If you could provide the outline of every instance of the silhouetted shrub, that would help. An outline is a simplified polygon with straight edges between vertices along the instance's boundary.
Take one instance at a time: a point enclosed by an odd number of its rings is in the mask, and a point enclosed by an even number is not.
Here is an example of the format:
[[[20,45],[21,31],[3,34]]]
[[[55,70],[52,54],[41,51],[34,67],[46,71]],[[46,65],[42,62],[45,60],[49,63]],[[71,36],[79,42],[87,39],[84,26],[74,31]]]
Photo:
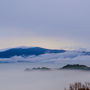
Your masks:
[[[90,90],[90,83],[86,82],[84,84],[80,82],[76,82],[78,83],[70,84],[70,85],[68,89],[64,89],[67,90]]]

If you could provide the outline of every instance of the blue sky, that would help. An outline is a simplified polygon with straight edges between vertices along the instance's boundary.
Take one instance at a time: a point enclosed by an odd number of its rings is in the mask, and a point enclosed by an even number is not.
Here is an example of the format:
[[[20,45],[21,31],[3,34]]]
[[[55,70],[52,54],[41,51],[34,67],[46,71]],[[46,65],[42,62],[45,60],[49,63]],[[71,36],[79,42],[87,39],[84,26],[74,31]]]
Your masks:
[[[4,48],[20,46],[39,46],[49,48],[89,48],[90,42],[90,4],[90,0],[49,0],[1,0],[0,3],[0,48]]]

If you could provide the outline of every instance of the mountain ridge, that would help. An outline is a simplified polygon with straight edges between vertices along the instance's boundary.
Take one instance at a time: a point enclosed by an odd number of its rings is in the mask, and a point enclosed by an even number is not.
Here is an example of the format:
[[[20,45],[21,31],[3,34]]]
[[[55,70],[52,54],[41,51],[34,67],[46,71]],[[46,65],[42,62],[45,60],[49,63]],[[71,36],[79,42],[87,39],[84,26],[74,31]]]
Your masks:
[[[23,48],[21,47],[17,47],[15,48],[10,48],[6,50],[2,51],[0,51],[0,58],[10,58],[16,56],[20,56],[25,57],[33,55],[37,55],[35,56],[41,55],[47,53],[63,53],[67,51],[65,50],[61,50],[53,49],[49,49],[38,47],[29,47],[25,48],[27,47]]]

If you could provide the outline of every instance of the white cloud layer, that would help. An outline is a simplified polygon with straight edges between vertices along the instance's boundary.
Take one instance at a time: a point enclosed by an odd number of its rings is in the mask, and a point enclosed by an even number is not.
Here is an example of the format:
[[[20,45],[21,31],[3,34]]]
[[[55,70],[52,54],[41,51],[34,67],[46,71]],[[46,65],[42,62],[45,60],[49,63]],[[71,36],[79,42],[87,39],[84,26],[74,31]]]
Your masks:
[[[44,63],[59,64],[59,63],[66,64],[84,64],[89,65],[90,63],[90,56],[88,55],[82,55],[80,52],[76,51],[67,51],[69,52],[61,53],[56,53],[58,54],[54,53],[50,54],[49,53],[37,56],[31,56],[25,57],[19,56],[15,56],[11,58],[0,59],[0,62],[3,63],[7,62],[8,64],[8,62],[13,63],[27,62],[34,63]]]

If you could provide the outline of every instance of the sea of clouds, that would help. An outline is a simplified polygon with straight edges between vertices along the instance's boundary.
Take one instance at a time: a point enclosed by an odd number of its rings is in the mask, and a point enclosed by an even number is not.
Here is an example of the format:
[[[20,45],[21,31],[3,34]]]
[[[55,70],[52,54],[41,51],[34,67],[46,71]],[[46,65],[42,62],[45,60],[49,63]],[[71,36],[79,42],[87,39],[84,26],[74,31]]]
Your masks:
[[[37,56],[33,55],[33,56],[24,57],[20,56],[16,56],[9,58],[0,59],[0,63],[18,63],[22,62],[37,63],[52,63],[57,64],[57,63],[72,64],[83,64],[90,65],[90,55],[84,55],[81,53],[77,51],[68,51],[64,53],[48,53]]]

